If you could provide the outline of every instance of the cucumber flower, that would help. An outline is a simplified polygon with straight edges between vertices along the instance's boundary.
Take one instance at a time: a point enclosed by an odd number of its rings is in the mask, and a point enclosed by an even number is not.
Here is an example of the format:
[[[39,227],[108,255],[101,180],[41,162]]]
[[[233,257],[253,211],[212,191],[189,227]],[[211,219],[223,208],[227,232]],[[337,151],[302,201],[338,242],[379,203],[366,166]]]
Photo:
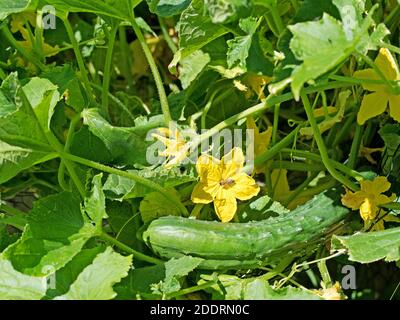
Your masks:
[[[373,93],[367,95],[363,98],[360,110],[359,109],[357,120],[360,125],[362,125],[368,120],[385,112],[389,104],[389,113],[392,118],[400,123],[400,95],[395,93],[385,84],[362,83],[363,89],[373,92]],[[375,61],[375,64],[388,80],[393,81],[400,81],[400,73],[395,59],[388,49],[382,47]],[[354,77],[362,79],[373,80],[382,80],[375,70],[370,69],[354,72]]]
[[[247,175],[243,170],[243,166],[245,159],[241,148],[234,148],[220,160],[208,155],[204,155],[200,156],[196,164],[196,168],[200,178],[200,180],[193,190],[191,198],[194,203],[205,204],[213,202],[216,214],[222,222],[228,222],[232,220],[237,210],[237,199],[244,201],[250,199],[258,194],[260,190],[254,179]]]
[[[359,210],[361,216],[364,221],[366,226],[370,226],[374,220],[378,220],[373,228],[375,230],[384,230],[384,221],[397,221],[394,216],[385,215],[385,211],[378,206],[393,202],[396,198],[396,194],[393,194],[389,197],[383,194],[385,192],[389,190],[391,186],[386,177],[382,177],[378,176],[372,181],[361,181],[361,191],[353,192],[346,190],[346,194],[342,196],[342,204],[354,210]]]
[[[185,140],[181,134],[177,129],[172,130],[168,128],[160,128],[156,130],[161,134],[152,134],[152,136],[163,143],[166,147],[164,151],[159,151],[159,155],[167,158],[167,162],[166,167],[170,167],[177,164],[181,163],[187,156],[188,152]]]

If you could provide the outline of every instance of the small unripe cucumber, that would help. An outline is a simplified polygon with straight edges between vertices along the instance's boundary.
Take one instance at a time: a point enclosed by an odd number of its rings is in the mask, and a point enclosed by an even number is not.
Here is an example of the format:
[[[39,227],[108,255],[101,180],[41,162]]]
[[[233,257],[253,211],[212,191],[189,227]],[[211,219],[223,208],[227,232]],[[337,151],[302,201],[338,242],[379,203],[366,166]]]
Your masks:
[[[347,209],[334,204],[332,199],[324,194],[320,194],[304,205],[297,208],[289,213],[267,219],[262,221],[245,223],[222,223],[214,221],[204,221],[173,216],[163,217],[153,221],[143,235],[144,240],[155,253],[164,258],[175,258],[188,255],[205,259],[199,266],[204,269],[223,269],[254,268],[270,263],[274,263],[284,258],[300,256],[312,251],[340,226],[348,213]]]

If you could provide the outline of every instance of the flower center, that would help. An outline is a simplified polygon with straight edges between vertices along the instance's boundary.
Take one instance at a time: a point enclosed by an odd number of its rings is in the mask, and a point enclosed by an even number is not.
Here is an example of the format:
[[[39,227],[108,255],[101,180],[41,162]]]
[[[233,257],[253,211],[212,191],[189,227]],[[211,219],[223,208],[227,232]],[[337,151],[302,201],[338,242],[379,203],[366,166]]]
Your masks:
[[[222,187],[227,189],[228,188],[232,187],[235,183],[235,181],[231,178],[227,178],[229,179],[221,180],[220,182],[220,186],[222,186]]]

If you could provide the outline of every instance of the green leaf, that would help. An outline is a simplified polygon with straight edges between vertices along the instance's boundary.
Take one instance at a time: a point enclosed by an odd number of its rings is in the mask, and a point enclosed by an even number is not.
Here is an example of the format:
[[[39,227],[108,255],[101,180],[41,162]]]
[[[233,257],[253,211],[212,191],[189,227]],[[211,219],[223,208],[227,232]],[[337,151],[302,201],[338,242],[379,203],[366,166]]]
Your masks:
[[[383,259],[388,262],[393,261],[398,261],[400,258],[400,228],[392,228],[387,230],[367,233],[359,233],[349,236],[334,236],[332,239],[332,250],[347,249],[350,260],[362,263],[371,263]]]
[[[45,277],[34,277],[22,274],[14,269],[10,261],[4,259],[0,257],[0,300],[40,300],[45,294],[47,287],[47,282]]]
[[[147,194],[141,202],[139,208],[143,222],[146,223],[163,216],[173,215],[178,217],[180,214],[180,210],[164,197],[160,193],[156,192],[152,192]],[[174,189],[170,189],[170,192],[175,194],[176,197],[179,197],[179,193],[177,193]]]
[[[72,283],[76,280],[79,275],[87,266],[91,264],[96,256],[101,252],[105,250],[105,246],[99,246],[89,249],[85,249],[80,252],[67,264],[53,275],[53,283],[49,283],[53,286],[50,287],[46,293],[46,297],[51,299],[57,296],[67,293]]]
[[[103,142],[112,156],[115,162],[123,164],[139,164],[143,165],[147,164],[146,155],[147,149],[151,142],[145,140],[145,134],[142,132],[140,127],[129,128],[115,127],[110,124],[102,117],[100,115],[96,109],[85,109],[82,113],[84,124],[88,126],[89,130]],[[149,130],[146,126],[145,129]]]
[[[165,263],[165,273],[166,275],[164,281],[160,283],[155,291],[159,290],[164,293],[170,293],[178,291],[181,287],[180,280],[181,278],[186,276],[192,271],[200,264],[203,259],[189,256],[185,256],[178,259],[172,259]]]
[[[113,158],[110,152],[105,145],[102,140],[92,133],[90,131],[88,127],[84,126],[78,131],[74,134],[74,138],[70,149],[71,153],[77,156],[90,160],[102,163],[108,163],[112,162]]]
[[[35,77],[31,79],[23,88],[24,93],[29,102],[33,109],[40,124],[43,129],[48,130],[50,129],[50,125],[51,119],[54,113],[54,109],[60,99],[60,95],[58,91],[58,87],[56,86],[48,80]]]
[[[45,0],[48,4],[52,5],[61,12],[88,12],[119,19],[124,20],[129,20],[130,18],[131,10],[138,5],[142,1],[138,0],[129,0],[125,1],[115,0],[87,0],[83,1],[77,0]]]
[[[197,50],[181,60],[180,63],[180,80],[182,84],[183,89],[187,89],[190,85],[198,76],[204,69],[211,60],[209,54],[205,53],[201,50]]]
[[[110,225],[118,240],[132,248],[138,251],[142,251],[146,248],[143,242],[138,240],[137,234],[140,228],[143,225],[136,203],[132,204],[126,201],[122,202],[114,201],[107,201],[107,213],[109,217],[107,221]]]
[[[0,21],[5,19],[8,15],[26,11],[31,8],[33,8],[36,6],[37,0],[15,0],[11,1],[7,0],[0,0]]]
[[[147,299],[150,295],[155,298],[159,298],[159,295],[154,294],[151,290],[151,285],[155,283],[160,283],[165,277],[165,266],[162,264],[153,266],[140,268],[131,269],[128,276],[125,278],[118,284],[114,286],[114,290],[119,294],[115,299],[122,300],[128,300],[137,299],[137,295],[145,294]]]
[[[49,155],[46,151],[37,151],[30,149],[11,145],[4,142],[0,140],[0,183],[3,183],[9,180],[15,176],[20,172],[31,167],[37,163],[40,163],[48,160],[54,157],[53,155]]]
[[[108,300],[113,299],[116,295],[113,289],[113,285],[119,282],[125,277],[127,276],[132,263],[132,256],[125,257],[115,252],[108,246],[105,252],[98,254],[91,264],[84,269],[70,287],[68,292],[61,296],[56,297],[55,300]]]
[[[105,201],[105,196],[102,187],[102,181],[103,173],[94,176],[93,181],[92,180],[93,185],[91,193],[89,197],[85,199],[85,204],[84,209],[86,213],[94,223],[98,231],[102,231],[102,221],[108,217],[106,212]]]
[[[191,1],[192,0],[146,0],[146,1],[149,6],[151,12],[157,14],[158,16],[165,17],[173,16],[181,13],[183,10],[187,8]]]
[[[78,112],[82,111],[87,104],[86,99],[83,94],[80,83],[75,73],[70,64],[66,64],[63,66],[58,66],[51,69],[42,74],[41,77],[49,80],[58,87],[58,91],[60,96],[64,96],[66,104],[71,107]]]
[[[213,23],[212,22],[210,17],[204,14],[204,0],[193,0],[189,7],[182,13],[179,23],[179,37],[180,35],[179,45],[180,49],[179,54],[180,58],[183,58],[198,50],[215,39],[229,32],[224,28]]]
[[[94,227],[89,223],[84,221],[80,208],[80,203],[78,199],[70,193],[64,192],[59,194],[40,199],[35,204],[28,216],[28,225],[25,229],[21,238],[16,242],[8,247],[2,254],[3,257],[9,259],[17,270],[29,275],[38,276],[42,276],[52,274],[66,264],[78,253],[79,253],[85,244],[95,233]]]
[[[238,36],[231,40],[228,40],[228,45],[227,60],[229,68],[233,68],[236,64],[237,61],[240,68],[246,69],[246,61],[249,55],[249,51],[252,44],[252,40],[253,36],[256,31],[258,24],[257,19],[251,17],[249,18],[240,20],[239,27],[248,35],[244,36]]]
[[[400,125],[396,124],[387,124],[379,130],[379,134],[385,143],[385,151],[383,155],[382,164],[382,168],[385,175],[390,174],[396,177],[400,176],[399,175],[400,169],[400,152],[398,147],[400,144]]]
[[[367,31],[373,20],[369,17],[363,19],[362,15],[363,13],[364,2],[356,0],[338,0],[333,3],[338,7],[342,21],[337,20],[325,12],[319,21],[309,21],[295,24],[288,27],[293,34],[293,38],[290,42],[290,47],[296,59],[302,61],[301,65],[294,68],[291,77],[291,82],[292,90],[297,101],[299,99],[300,91],[304,84],[309,81],[314,80],[322,75],[338,66],[347,59],[350,55],[356,51],[366,55],[368,50],[375,47],[379,37],[384,36],[381,27],[377,30],[374,36],[370,36]]]
[[[55,157],[55,155],[51,154],[51,150],[40,126],[30,106],[26,103],[26,99],[20,95],[21,89],[16,72],[12,73],[3,82],[0,88],[0,162],[0,183],[4,183],[22,171],[36,164],[46,161]]]
[[[205,5],[213,23],[217,24],[220,23],[231,23],[238,20],[240,18],[246,17],[251,14],[252,8],[252,1],[248,0],[205,0]]]
[[[254,200],[246,204],[240,209],[239,207],[238,216],[242,222],[255,221],[263,220],[273,216],[289,213],[291,211],[283,207],[279,202],[273,201],[267,194]]]

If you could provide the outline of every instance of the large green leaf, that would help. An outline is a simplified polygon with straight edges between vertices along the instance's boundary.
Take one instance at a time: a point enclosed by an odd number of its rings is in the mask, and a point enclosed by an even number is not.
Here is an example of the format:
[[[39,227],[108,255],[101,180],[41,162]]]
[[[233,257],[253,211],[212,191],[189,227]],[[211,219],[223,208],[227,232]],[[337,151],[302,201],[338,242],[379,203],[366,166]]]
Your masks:
[[[54,158],[54,155],[49,154],[45,151],[37,151],[27,148],[20,147],[11,145],[4,142],[0,140],[0,183],[4,183],[15,176],[20,172],[24,170],[29,168],[37,163],[40,163]]]
[[[37,0],[11,0],[13,1],[7,0],[0,0],[0,21],[5,19],[8,15],[25,11],[36,6]]]
[[[58,87],[51,82],[47,79],[35,78],[31,79],[23,88],[24,93],[29,102],[33,109],[37,119],[44,130],[50,130],[50,122],[52,117],[54,113],[54,109],[60,99],[60,94],[58,91]]]
[[[84,269],[70,287],[68,292],[61,296],[56,297],[55,300],[108,300],[113,299],[116,295],[113,289],[113,286],[127,276],[132,263],[132,256],[125,257],[115,252],[109,247],[102,253],[98,254],[91,264]]]
[[[58,10],[62,12],[89,12],[105,16],[119,19],[124,20],[129,20],[130,18],[131,10],[139,4],[142,0],[129,0],[125,1],[119,0],[87,0],[83,1],[77,0],[44,0],[49,4],[54,6]]]
[[[386,261],[398,261],[400,258],[400,228],[393,228],[388,230],[365,233],[359,233],[348,236],[334,236],[332,239],[332,250],[346,249],[350,260],[362,263],[371,263],[383,259]]]
[[[147,124],[143,126],[137,126],[132,128],[118,127],[113,126],[109,123],[100,115],[96,109],[88,109],[81,113],[84,120],[84,124],[88,126],[89,130],[103,142],[109,151],[116,163],[127,164],[139,164],[143,165],[147,164],[146,155],[147,149],[151,142],[145,140],[147,130],[150,130],[153,124]],[[154,123],[155,125],[159,123]]]
[[[176,15],[182,12],[190,4],[191,0],[146,0],[149,6],[151,12],[152,12],[162,17],[167,17]]]
[[[105,246],[99,246],[89,249],[85,249],[80,252],[67,264],[53,275],[53,283],[49,283],[53,286],[50,287],[46,293],[46,298],[53,298],[67,293],[72,283],[76,280],[79,275],[87,266],[91,264],[96,256],[101,252],[105,250]]]
[[[47,289],[47,283],[45,277],[34,277],[22,274],[14,269],[10,261],[0,258],[0,300],[39,300],[44,296]]]
[[[154,292],[170,293],[178,291],[181,287],[180,279],[188,275],[192,271],[200,264],[203,259],[189,256],[185,256],[177,259],[172,259],[165,263],[165,279],[160,283],[154,287]]]
[[[210,16],[213,23],[231,23],[243,17],[247,17],[251,13],[252,9],[252,1],[248,0],[205,0],[205,6]]]
[[[193,0],[190,6],[182,13],[179,24],[179,34],[180,38],[179,42],[180,50],[180,56],[183,58],[201,48],[215,39],[227,33],[228,30],[211,22],[211,18],[207,15],[204,14],[204,0]]]
[[[59,194],[40,199],[35,203],[34,207],[28,216],[28,225],[25,229],[21,238],[16,242],[8,247],[2,254],[3,257],[11,261],[15,269],[26,274],[36,276],[42,276],[52,274],[70,261],[83,247],[88,240],[95,235],[95,229],[91,223],[85,221],[80,208],[80,200],[70,193],[64,192]]]
[[[29,104],[26,95],[21,95],[22,91],[16,73],[12,73],[8,77],[2,84],[0,90],[0,183],[4,183],[22,171],[38,163],[46,161],[55,157],[55,155],[51,153],[51,149],[44,134],[43,129],[38,121],[37,114],[41,117],[42,123],[47,125],[54,106],[53,91],[49,91],[49,95],[43,96],[40,91],[38,96],[28,87],[29,96],[36,108],[37,115],[34,112]],[[52,85],[46,82],[46,85]]]
[[[372,22],[370,17],[363,19],[364,5],[364,1],[352,0],[337,0],[333,3],[338,7],[342,21],[337,20],[325,12],[319,21],[309,21],[295,24],[288,27],[293,34],[293,38],[290,42],[290,48],[297,60],[303,61],[301,65],[295,67],[291,76],[291,82],[292,90],[297,101],[299,99],[300,91],[305,83],[311,80],[315,80],[322,75],[338,66],[348,58],[353,53],[357,51],[363,54],[372,49],[376,49],[377,45],[387,33],[385,26],[379,25],[374,33],[370,36],[367,31]]]
[[[239,23],[239,27],[247,34],[244,36],[238,36],[231,40],[228,40],[228,45],[227,60],[229,68],[233,68],[237,62],[241,68],[246,69],[246,61],[249,55],[249,51],[252,44],[252,40],[258,26],[257,19],[250,17],[252,18],[242,19]]]

